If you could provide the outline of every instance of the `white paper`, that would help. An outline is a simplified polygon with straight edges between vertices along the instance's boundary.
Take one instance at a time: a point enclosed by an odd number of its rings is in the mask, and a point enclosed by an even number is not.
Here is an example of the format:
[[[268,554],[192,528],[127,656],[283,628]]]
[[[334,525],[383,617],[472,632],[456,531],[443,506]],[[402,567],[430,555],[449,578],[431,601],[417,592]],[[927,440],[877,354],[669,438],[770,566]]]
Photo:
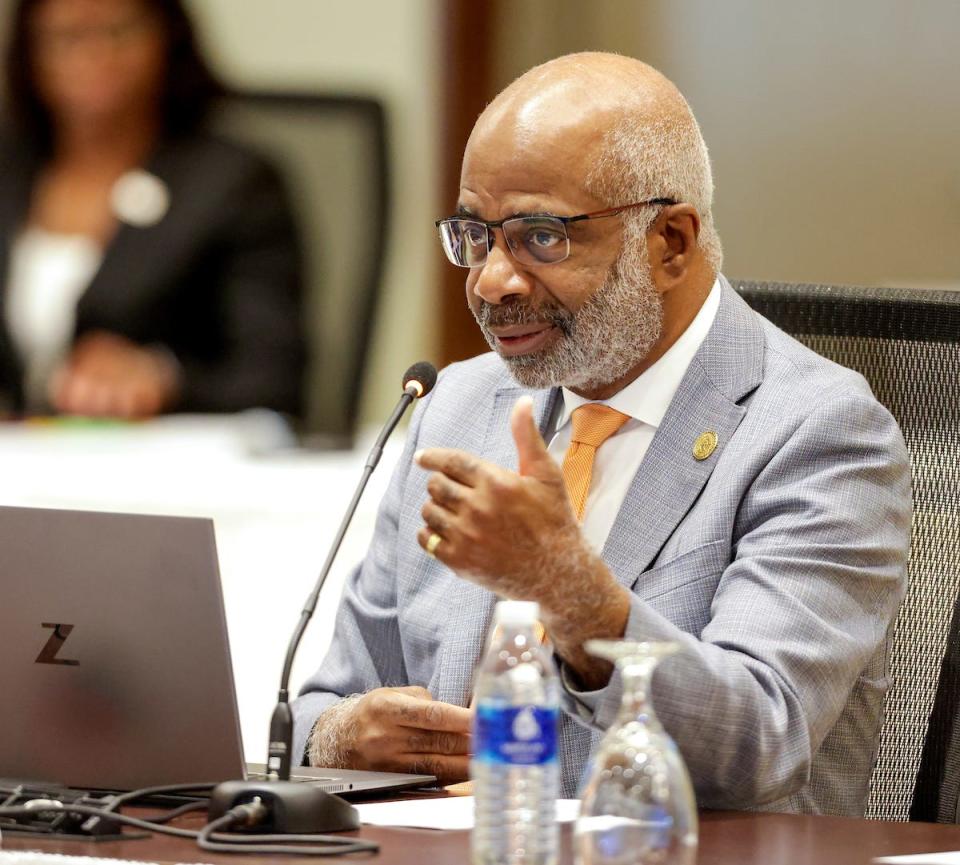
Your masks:
[[[960,865],[960,851],[943,852],[922,854],[914,854],[875,858],[873,862],[888,865]]]
[[[356,805],[361,823],[370,825],[399,827],[456,830],[472,830],[474,823],[474,796],[454,797],[410,800],[378,803],[362,803]],[[562,799],[557,801],[557,822],[571,822],[577,818],[581,801],[573,799]]]
[[[123,860],[54,854],[50,854],[32,851],[0,851],[0,865],[152,865],[152,863],[147,863]]]

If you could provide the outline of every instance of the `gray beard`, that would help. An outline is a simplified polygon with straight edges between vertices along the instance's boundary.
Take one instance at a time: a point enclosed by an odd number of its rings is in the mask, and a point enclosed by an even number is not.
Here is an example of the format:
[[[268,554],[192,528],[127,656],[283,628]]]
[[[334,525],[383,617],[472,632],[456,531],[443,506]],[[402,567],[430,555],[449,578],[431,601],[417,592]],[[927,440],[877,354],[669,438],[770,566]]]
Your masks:
[[[526,355],[502,358],[515,380],[525,388],[540,389],[561,386],[575,389],[588,390],[606,386],[622,378],[646,356],[661,334],[663,310],[662,297],[653,284],[647,259],[645,240],[629,242],[625,237],[624,248],[601,287],[575,313],[553,302],[535,306],[523,301],[502,305],[482,303],[475,317],[488,343],[496,351],[496,341],[489,328],[496,326],[530,324],[547,322],[557,327],[561,334],[557,342],[544,350]]]

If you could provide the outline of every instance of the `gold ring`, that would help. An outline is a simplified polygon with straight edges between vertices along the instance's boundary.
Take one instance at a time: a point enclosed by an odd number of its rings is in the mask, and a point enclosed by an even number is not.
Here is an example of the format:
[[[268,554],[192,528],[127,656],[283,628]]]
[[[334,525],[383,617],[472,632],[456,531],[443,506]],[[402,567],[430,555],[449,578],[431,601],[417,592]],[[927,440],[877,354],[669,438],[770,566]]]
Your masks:
[[[429,537],[426,544],[425,549],[429,556],[434,557],[436,552],[437,548],[443,539],[440,535],[433,531]]]

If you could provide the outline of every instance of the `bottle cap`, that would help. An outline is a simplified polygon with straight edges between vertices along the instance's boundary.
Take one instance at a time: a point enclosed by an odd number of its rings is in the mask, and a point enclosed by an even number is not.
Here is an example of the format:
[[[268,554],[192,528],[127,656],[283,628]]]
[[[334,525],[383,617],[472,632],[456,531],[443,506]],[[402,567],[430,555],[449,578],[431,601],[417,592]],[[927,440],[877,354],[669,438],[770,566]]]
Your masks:
[[[506,600],[497,602],[494,615],[495,623],[499,625],[524,625],[533,626],[539,619],[539,604],[535,602],[514,601]]]

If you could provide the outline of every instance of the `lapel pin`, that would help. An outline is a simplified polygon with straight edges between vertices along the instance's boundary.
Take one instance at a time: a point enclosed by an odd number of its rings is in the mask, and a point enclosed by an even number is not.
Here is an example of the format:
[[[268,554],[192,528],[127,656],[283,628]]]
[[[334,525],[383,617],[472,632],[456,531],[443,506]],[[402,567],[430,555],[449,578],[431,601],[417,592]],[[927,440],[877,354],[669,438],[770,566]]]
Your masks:
[[[126,173],[117,180],[111,191],[111,203],[114,214],[120,221],[138,228],[148,228],[160,222],[170,208],[170,192],[168,186],[159,178],[145,170],[134,170]]]
[[[717,447],[718,441],[718,437],[716,433],[712,431],[707,431],[700,434],[697,438],[693,446],[693,455],[697,461],[702,461],[710,457]]]

